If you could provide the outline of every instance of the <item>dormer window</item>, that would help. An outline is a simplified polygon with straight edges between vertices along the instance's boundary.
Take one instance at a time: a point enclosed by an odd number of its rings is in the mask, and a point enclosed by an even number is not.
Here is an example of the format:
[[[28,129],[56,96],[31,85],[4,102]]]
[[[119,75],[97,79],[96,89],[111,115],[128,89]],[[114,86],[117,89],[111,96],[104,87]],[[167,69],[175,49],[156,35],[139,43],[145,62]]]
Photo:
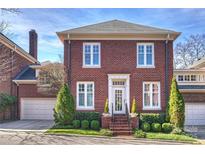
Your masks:
[[[99,68],[100,66],[100,43],[84,43],[83,46],[83,67],[86,68]]]

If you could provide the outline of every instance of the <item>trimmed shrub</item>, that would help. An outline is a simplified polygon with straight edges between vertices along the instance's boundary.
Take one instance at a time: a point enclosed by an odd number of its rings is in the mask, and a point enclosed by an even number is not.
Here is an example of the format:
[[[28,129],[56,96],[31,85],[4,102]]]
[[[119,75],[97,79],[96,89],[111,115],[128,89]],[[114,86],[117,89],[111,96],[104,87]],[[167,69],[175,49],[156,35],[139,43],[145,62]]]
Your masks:
[[[141,130],[136,130],[134,134],[134,137],[139,138],[145,138],[146,137],[146,133]]]
[[[172,124],[168,123],[163,123],[162,126],[162,131],[166,133],[170,133],[171,132],[173,128]]]
[[[131,113],[137,113],[137,109],[136,111],[137,108],[136,105],[136,101],[134,97],[132,103]]]
[[[89,129],[89,121],[88,120],[84,120],[82,121],[81,122],[81,128],[84,129]]]
[[[7,107],[15,103],[16,101],[16,97],[14,96],[9,95],[5,93],[0,93],[0,111],[4,111]]]
[[[141,114],[140,115],[140,123],[145,123],[145,122],[150,124],[155,123],[160,123],[161,124],[165,122],[165,115],[166,117],[165,113],[143,113]]]
[[[99,121],[95,120],[92,120],[91,123],[90,128],[91,126],[91,129],[95,130],[99,130],[100,129],[100,125]]]
[[[183,97],[178,89],[177,80],[176,82],[175,76],[172,80],[171,88],[170,92],[169,105],[169,109],[168,116],[170,119],[170,123],[171,123],[175,126],[173,127],[183,128],[184,126],[185,115],[184,114],[185,110],[185,106]]]
[[[152,123],[151,128],[152,126],[152,131],[155,132],[161,132],[161,124],[159,123]]]
[[[72,125],[74,126],[72,127],[76,129],[80,128],[80,120],[73,120]]]
[[[98,112],[76,112],[75,115],[75,120],[80,120],[80,121],[84,120],[88,120],[90,123],[93,119],[94,120],[100,121],[100,113]]]
[[[146,132],[149,132],[151,128],[150,129],[150,124],[146,122],[141,124],[141,129]]]
[[[108,100],[107,98],[105,104],[104,109],[104,113],[109,113],[109,111]]]
[[[70,92],[69,88],[67,84],[64,84],[61,88],[59,92],[58,93],[57,98],[57,102],[54,109],[54,120],[57,125],[66,125],[71,124],[74,118],[75,109],[74,104],[74,99]]]
[[[101,129],[100,131],[100,135],[105,136],[113,136],[113,132],[111,130],[107,129]]]

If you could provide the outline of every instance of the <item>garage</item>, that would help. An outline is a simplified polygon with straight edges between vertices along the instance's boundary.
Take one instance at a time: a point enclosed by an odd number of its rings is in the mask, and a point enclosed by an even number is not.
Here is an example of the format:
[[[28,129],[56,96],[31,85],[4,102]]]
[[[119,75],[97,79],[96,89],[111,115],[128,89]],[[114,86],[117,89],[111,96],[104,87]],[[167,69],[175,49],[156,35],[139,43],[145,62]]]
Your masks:
[[[21,101],[21,116],[20,114],[21,120],[33,119],[44,120],[53,120],[53,110],[56,102],[56,98],[22,98]]]
[[[205,104],[201,103],[185,103],[185,125],[205,125]]]

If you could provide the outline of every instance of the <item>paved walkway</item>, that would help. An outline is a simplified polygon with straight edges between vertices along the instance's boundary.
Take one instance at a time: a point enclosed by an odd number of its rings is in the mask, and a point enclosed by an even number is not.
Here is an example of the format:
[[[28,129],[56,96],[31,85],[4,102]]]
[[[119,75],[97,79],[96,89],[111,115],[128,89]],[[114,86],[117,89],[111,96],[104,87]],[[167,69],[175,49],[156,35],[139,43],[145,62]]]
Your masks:
[[[47,145],[53,145],[51,144],[58,145],[74,145],[78,144],[89,145],[95,144],[108,145],[130,144],[137,145],[144,144],[142,145],[153,144],[172,144],[170,145],[178,144],[182,144],[184,143],[179,143],[162,141],[158,141],[142,139],[136,139],[132,137],[111,137],[113,138],[107,137],[101,137],[81,136],[76,136],[72,135],[68,136],[56,135],[47,135],[40,132],[24,132],[4,131],[0,131],[0,144],[13,145],[22,145],[26,144],[31,145],[42,145],[40,144]]]

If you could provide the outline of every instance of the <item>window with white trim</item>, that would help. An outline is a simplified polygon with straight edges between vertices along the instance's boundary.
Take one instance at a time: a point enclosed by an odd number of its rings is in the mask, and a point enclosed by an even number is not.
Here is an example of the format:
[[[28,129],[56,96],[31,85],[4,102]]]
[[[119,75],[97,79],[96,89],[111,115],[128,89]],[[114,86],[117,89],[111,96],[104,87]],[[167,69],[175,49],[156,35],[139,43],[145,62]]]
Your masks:
[[[143,109],[159,109],[161,108],[160,99],[160,82],[143,82]]]
[[[94,82],[77,82],[77,109],[94,109]]]
[[[83,43],[83,67],[100,67],[100,43]]]
[[[154,67],[154,43],[137,43],[137,67]]]

